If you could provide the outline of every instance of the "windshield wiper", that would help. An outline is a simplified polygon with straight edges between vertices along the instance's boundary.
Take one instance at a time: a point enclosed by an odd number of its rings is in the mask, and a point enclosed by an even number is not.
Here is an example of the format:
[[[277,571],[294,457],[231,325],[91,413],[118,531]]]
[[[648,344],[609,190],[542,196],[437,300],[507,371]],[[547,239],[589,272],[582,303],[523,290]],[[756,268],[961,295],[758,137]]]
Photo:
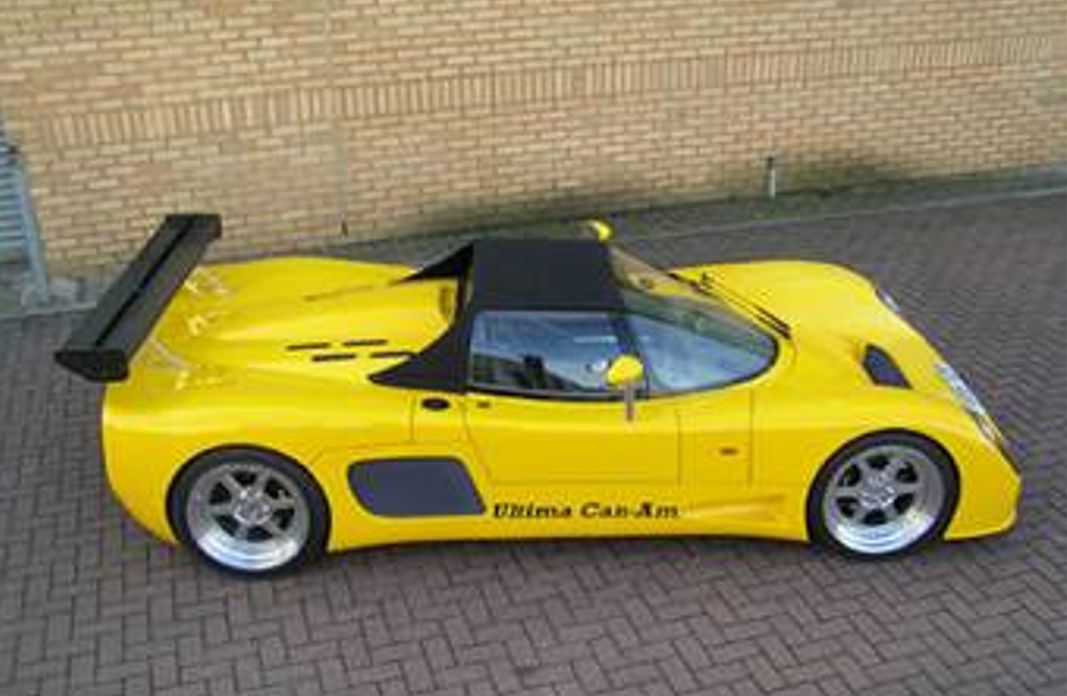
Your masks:
[[[720,296],[728,301],[745,307],[752,312],[775,331],[788,340],[791,336],[791,328],[788,323],[762,306],[746,297],[717,282],[709,272],[703,271],[698,281],[680,275],[672,271],[670,276],[689,285],[698,291]]]

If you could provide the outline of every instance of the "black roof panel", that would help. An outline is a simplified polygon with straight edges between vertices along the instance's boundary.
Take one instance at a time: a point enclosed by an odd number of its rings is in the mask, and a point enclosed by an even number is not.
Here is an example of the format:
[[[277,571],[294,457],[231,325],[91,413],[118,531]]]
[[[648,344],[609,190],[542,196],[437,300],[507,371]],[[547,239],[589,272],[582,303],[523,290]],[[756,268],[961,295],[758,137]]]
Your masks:
[[[503,309],[614,310],[621,307],[621,300],[613,278],[607,246],[598,241],[587,240],[501,239],[475,242],[473,246],[473,262],[469,279],[471,283],[471,300],[476,309]]]
[[[461,278],[471,283],[471,302],[476,309],[597,309],[612,310],[621,307],[621,300],[613,278],[608,247],[599,241],[578,239],[490,239],[476,240],[408,277],[408,281],[437,278]]]

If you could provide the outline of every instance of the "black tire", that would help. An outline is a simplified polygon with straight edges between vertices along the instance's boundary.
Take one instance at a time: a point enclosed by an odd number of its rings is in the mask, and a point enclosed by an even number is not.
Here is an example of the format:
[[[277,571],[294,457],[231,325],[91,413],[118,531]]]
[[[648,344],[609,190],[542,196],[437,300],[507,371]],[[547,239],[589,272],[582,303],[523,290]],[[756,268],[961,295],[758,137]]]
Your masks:
[[[849,558],[871,559],[891,558],[913,552],[941,538],[955,511],[959,494],[959,476],[953,461],[941,446],[924,437],[905,432],[884,432],[862,437],[849,443],[831,457],[817,475],[809,491],[806,507],[806,520],[810,539]],[[879,517],[879,508],[866,508],[871,502],[882,503],[899,487],[909,486],[916,487],[921,480],[917,468],[910,474],[903,470],[894,475],[886,486],[868,495],[869,488],[862,483],[848,483],[858,474],[863,482],[864,474],[855,472],[849,468],[876,471],[878,457],[889,459],[884,452],[916,452],[915,461],[920,463],[929,488],[913,495],[911,504],[917,504],[920,495],[927,495],[933,501],[937,484],[932,483],[936,476],[942,493],[937,509],[916,508],[909,517],[920,518],[925,528],[915,521],[915,528],[890,544],[891,533],[883,532],[887,542],[857,542],[863,532],[851,537],[846,531],[850,523],[857,529],[873,529],[889,524],[885,512]],[[901,503],[907,509],[908,501],[899,496],[886,509],[901,519]],[[863,491],[864,497],[857,495],[854,504],[847,497],[851,490]],[[827,496],[831,485],[835,486],[836,497],[828,501]],[[887,463],[881,473],[883,477],[890,477]],[[898,481],[898,476],[905,478],[915,476],[914,481]],[[885,498],[872,498],[880,491],[885,491]],[[833,518],[838,515],[850,521],[843,523]],[[861,460],[867,461],[862,468],[856,463]]]
[[[303,467],[286,457],[274,452],[248,447],[234,447],[210,451],[199,456],[186,465],[172,484],[167,503],[167,512],[172,529],[181,542],[209,564],[224,571],[246,577],[269,577],[293,571],[318,558],[326,551],[330,522],[329,507],[319,485]],[[228,484],[239,483],[250,487],[242,490],[245,496],[252,496],[260,475],[264,483],[255,511],[281,533],[293,533],[289,536],[270,537],[266,528],[249,522],[237,513],[215,515],[206,511],[221,506],[256,505],[243,500]],[[237,548],[252,549],[246,554],[221,552],[228,529]],[[269,543],[280,548],[273,554],[255,551]],[[232,496],[212,505],[212,496]],[[238,539],[240,529],[244,529],[245,539]],[[194,534],[193,526],[202,531]]]

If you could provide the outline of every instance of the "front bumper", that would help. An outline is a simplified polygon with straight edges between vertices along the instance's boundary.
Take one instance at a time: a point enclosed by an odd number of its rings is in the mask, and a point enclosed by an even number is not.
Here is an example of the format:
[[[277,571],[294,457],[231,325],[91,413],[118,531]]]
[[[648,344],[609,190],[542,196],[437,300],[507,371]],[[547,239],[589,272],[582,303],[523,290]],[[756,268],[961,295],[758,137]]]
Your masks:
[[[1022,481],[1014,463],[998,445],[984,441],[972,440],[962,444],[958,443],[952,447],[952,454],[958,465],[960,477],[960,493],[955,514],[944,536],[949,539],[958,539],[976,537],[1004,532],[1013,526],[1017,518],[1017,508],[1022,490]]]

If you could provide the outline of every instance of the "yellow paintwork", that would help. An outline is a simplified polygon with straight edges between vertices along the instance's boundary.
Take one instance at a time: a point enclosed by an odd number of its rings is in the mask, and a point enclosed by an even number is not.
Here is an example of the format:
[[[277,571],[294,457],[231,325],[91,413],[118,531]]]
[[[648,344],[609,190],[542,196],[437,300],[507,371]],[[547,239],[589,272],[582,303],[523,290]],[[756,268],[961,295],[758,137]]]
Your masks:
[[[638,358],[630,355],[621,355],[613,361],[604,375],[605,383],[615,389],[622,389],[640,382],[644,377],[644,366]]]
[[[607,243],[612,237],[614,232],[611,226],[605,221],[597,219],[591,219],[585,222],[589,228],[595,235],[598,241]]]
[[[918,333],[879,302],[869,281],[845,269],[824,264],[778,261],[678,269],[694,279],[706,268],[730,288],[774,311],[793,326],[791,339],[779,339],[775,366],[752,381],[715,391],[637,401],[634,420],[626,421],[622,403],[561,402],[474,393],[452,395],[377,386],[366,377],[405,357],[372,357],[376,351],[419,350],[445,330],[456,306],[455,283],[437,280],[392,284],[411,268],[323,259],[283,258],[201,268],[189,278],[132,362],[130,379],[107,386],[103,420],[103,440],[110,485],[131,514],[158,537],[175,541],[164,510],[168,488],[181,467],[200,452],[230,445],[250,445],[278,451],[301,463],[321,485],[331,509],[329,549],[419,540],[653,534],[724,534],[806,539],[805,498],[818,469],[844,444],[867,433],[897,429],[918,432],[938,441],[957,463],[961,480],[961,500],[945,536],[956,539],[1002,531],[1013,523],[1020,482],[1017,473],[957,403],[934,369],[940,356]],[[351,463],[368,458],[446,454],[463,459],[487,507],[484,517],[377,518],[360,508],[345,476]],[[872,386],[860,366],[861,349],[870,340],[892,353],[915,388],[910,390]],[[415,407],[426,396],[445,396],[454,406],[438,412]],[[312,354],[355,351],[356,359],[313,363]],[[387,338],[385,346],[342,346],[344,341]],[[330,348],[290,350],[286,346],[330,342]]]

